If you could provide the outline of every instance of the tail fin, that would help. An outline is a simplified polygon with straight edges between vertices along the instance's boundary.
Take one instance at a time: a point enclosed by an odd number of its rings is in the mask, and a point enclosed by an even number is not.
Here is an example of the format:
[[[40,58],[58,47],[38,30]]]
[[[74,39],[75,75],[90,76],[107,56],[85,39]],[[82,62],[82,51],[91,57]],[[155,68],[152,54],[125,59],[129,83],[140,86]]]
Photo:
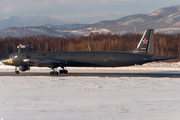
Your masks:
[[[154,29],[147,29],[144,33],[136,49],[133,50],[134,53],[151,54],[153,55],[154,53]]]

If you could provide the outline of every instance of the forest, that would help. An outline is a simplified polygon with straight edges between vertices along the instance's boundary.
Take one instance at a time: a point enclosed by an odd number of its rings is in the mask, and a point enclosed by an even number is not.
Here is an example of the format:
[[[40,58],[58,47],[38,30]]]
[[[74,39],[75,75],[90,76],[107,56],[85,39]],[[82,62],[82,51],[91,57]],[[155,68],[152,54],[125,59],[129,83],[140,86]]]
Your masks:
[[[8,57],[8,55],[12,53],[17,52],[17,46],[21,44],[24,45],[33,45],[33,51],[126,51],[131,50],[136,48],[142,36],[142,34],[137,34],[129,33],[121,35],[113,34],[107,33],[109,34],[92,34],[88,36],[61,38],[63,37],[57,37],[39,36],[35,36],[19,38],[13,38],[9,37],[3,38],[0,39],[0,59]],[[180,52],[180,34],[172,35],[171,35],[156,33],[154,42],[155,54],[157,56],[179,56]],[[172,61],[180,61],[180,56],[178,59]]]

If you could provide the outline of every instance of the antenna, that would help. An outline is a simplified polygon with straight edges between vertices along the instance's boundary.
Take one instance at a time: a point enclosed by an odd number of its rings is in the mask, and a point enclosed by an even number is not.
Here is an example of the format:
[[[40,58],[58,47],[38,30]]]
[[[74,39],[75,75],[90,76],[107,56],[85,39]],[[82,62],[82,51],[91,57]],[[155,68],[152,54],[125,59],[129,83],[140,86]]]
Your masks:
[[[78,40],[79,38],[79,31],[78,33]],[[77,32],[79,30],[79,26],[78,25],[78,29]]]
[[[133,25],[135,25],[134,32],[135,35],[136,33],[136,23]]]
[[[95,24],[95,32],[96,30],[96,22]]]

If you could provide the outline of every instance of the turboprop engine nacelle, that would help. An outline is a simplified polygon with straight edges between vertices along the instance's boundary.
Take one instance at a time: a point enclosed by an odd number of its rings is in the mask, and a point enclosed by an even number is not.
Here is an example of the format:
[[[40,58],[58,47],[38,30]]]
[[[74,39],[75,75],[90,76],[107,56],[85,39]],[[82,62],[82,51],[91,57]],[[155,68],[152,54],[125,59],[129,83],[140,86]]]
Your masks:
[[[28,66],[19,66],[19,70],[22,71],[26,71],[30,69],[30,67]]]

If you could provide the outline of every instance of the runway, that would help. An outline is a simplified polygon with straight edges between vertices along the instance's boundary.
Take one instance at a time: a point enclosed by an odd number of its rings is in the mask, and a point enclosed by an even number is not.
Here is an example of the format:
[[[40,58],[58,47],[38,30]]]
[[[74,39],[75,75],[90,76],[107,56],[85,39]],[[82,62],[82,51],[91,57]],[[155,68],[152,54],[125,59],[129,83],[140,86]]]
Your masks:
[[[13,72],[0,72],[0,76],[42,76],[46,77],[44,76],[58,77],[75,77],[73,76],[78,77],[84,76],[99,77],[163,77],[176,78],[180,78],[180,74],[174,73],[175,74],[159,73],[70,73],[66,74],[52,75],[52,76],[48,73],[34,72],[26,72],[18,74],[16,74]]]

